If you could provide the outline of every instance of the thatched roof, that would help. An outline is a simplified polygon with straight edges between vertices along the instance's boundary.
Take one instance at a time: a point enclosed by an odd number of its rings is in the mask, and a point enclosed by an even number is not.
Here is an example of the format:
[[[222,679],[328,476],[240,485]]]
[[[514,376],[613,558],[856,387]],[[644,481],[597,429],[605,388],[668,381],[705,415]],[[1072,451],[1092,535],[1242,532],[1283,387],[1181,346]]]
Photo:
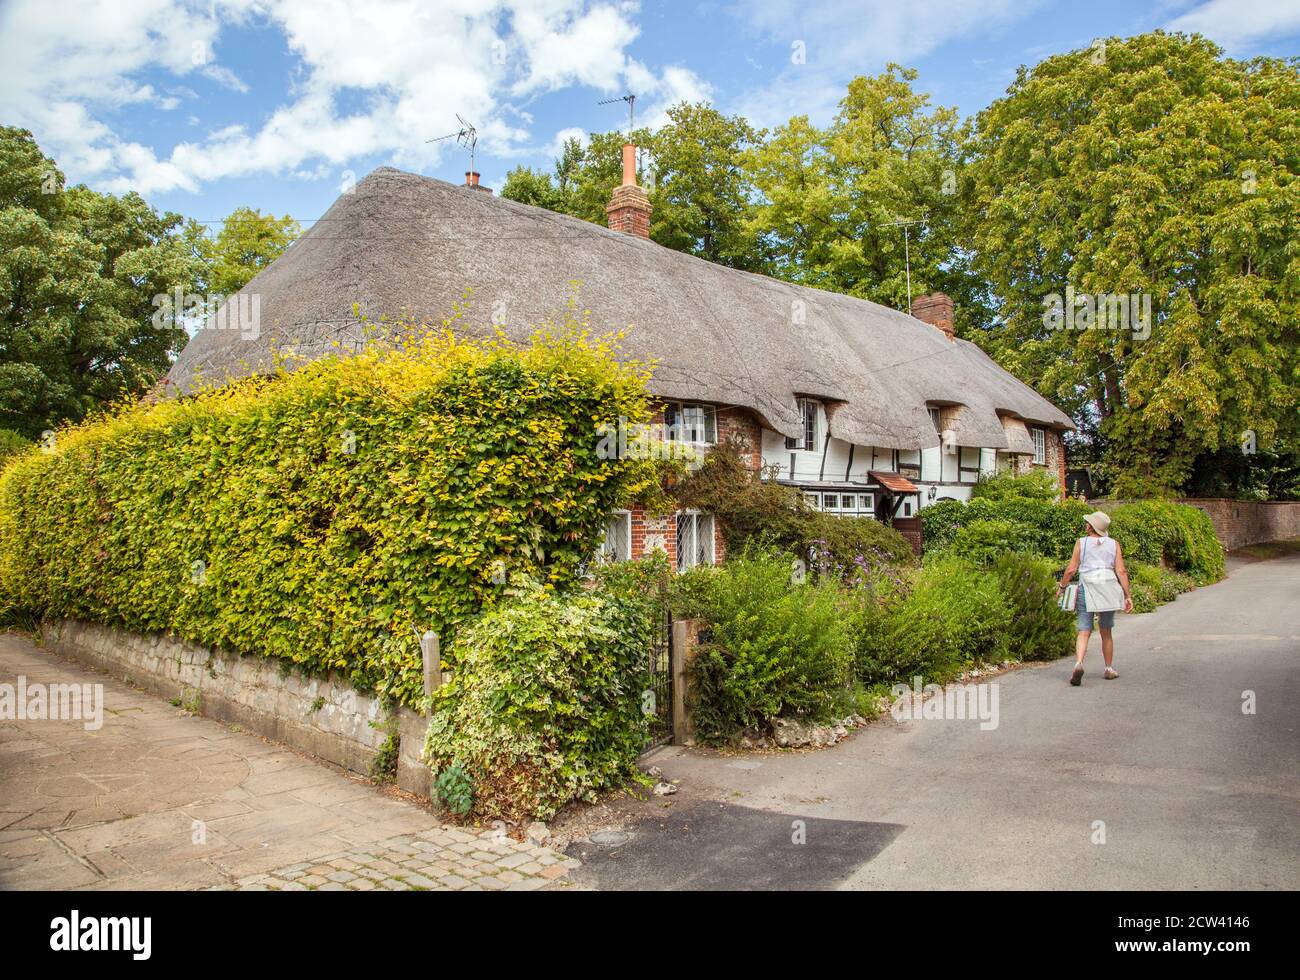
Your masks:
[[[436,324],[470,291],[469,310],[459,329],[490,331],[495,317],[509,335],[525,339],[537,323],[561,316],[577,280],[581,307],[590,311],[593,330],[627,330],[622,349],[631,358],[657,360],[652,389],[657,395],[753,408],[775,430],[792,437],[802,432],[795,396],[814,396],[832,403],[830,434],[860,445],[899,448],[930,447],[939,441],[926,411],[928,402],[962,404],[959,444],[1006,448],[1000,412],[1049,426],[1070,427],[1069,418],[966,341],[949,342],[936,327],[870,302],[725,268],[629,235],[453,184],[381,167],[345,194],[293,246],[242,290],[260,297],[260,334],[254,339],[234,330],[200,329],[169,372],[177,392],[269,368],[276,347],[310,357],[324,355],[361,336],[353,304],[370,317],[410,315]]]

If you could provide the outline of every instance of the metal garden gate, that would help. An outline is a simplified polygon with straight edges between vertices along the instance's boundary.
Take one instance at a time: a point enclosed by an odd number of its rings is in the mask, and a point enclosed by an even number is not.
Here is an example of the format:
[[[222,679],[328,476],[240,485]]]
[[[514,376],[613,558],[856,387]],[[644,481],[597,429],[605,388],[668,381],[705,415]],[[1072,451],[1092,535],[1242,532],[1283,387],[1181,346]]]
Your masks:
[[[642,709],[648,720],[646,743],[643,751],[648,751],[671,741],[674,733],[672,659],[672,624],[671,613],[667,612],[660,617],[659,627],[649,650],[645,685],[642,696]]]

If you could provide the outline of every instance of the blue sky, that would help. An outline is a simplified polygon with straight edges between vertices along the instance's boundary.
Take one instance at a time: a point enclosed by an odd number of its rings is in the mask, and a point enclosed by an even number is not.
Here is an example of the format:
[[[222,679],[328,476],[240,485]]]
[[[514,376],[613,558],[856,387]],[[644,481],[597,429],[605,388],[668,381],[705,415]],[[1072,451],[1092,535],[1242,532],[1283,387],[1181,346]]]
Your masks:
[[[636,3],[613,0],[133,0],[0,0],[0,122],[30,128],[72,181],[115,192],[137,190],[157,207],[216,222],[241,204],[309,221],[323,213],[347,183],[384,164],[459,182],[468,165],[467,152],[450,141],[425,142],[457,128],[456,112],[473,121],[480,131],[477,167],[492,187],[515,165],[549,166],[561,138],[625,125],[625,106],[596,104],[629,91],[638,94],[638,122],[656,123],[675,101],[703,99],[769,128],[798,113],[826,122],[849,79],[897,62],[919,69],[919,85],[939,102],[973,114],[1005,91],[1018,66],[1107,37],[1163,28],[1201,31],[1238,57],[1300,53],[1300,0],[1169,0],[1157,3],[927,0],[852,2],[842,0],[778,0]]]

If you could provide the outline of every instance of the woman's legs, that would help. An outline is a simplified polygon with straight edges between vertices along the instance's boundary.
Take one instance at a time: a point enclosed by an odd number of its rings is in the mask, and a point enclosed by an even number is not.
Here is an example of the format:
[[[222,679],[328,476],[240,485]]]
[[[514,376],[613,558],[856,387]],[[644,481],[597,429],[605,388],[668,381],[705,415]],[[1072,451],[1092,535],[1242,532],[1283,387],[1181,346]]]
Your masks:
[[[1070,685],[1079,687],[1084,672],[1083,663],[1091,633],[1091,629],[1080,629],[1077,634],[1076,647],[1076,661],[1070,679]]]
[[[1112,628],[1103,628],[1100,631],[1103,656],[1106,668],[1112,668],[1114,649]]]

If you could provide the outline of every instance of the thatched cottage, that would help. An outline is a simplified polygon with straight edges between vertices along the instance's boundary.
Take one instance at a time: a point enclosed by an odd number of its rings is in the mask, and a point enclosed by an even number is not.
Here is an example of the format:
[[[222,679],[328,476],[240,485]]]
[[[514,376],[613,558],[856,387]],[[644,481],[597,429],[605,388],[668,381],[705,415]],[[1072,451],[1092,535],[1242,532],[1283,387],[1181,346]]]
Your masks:
[[[870,302],[725,268],[649,241],[650,201],[636,183],[631,148],[625,148],[623,185],[612,191],[608,228],[496,197],[470,173],[462,186],[388,168],[376,170],[342,196],[290,249],[240,291],[259,300],[257,330],[208,327],[197,332],[169,373],[175,391],[268,368],[275,348],[317,357],[364,336],[353,306],[370,316],[407,314],[437,323],[472,291],[467,326],[526,338],[535,324],[563,310],[576,281],[594,328],[625,330],[628,356],[657,361],[652,390],[661,401],[667,438],[707,445],[732,438],[755,469],[800,489],[813,505],[836,514],[888,520],[919,544],[918,510],[938,499],[966,499],[979,476],[1005,468],[1043,468],[1064,481],[1063,433],[1073,427],[1066,414],[996,364],[974,344],[953,337],[952,302],[941,293],[919,298],[910,315]],[[710,514],[683,513],[668,520],[634,512],[611,515],[605,548],[620,559],[662,546],[680,568],[721,558],[721,538]]]

